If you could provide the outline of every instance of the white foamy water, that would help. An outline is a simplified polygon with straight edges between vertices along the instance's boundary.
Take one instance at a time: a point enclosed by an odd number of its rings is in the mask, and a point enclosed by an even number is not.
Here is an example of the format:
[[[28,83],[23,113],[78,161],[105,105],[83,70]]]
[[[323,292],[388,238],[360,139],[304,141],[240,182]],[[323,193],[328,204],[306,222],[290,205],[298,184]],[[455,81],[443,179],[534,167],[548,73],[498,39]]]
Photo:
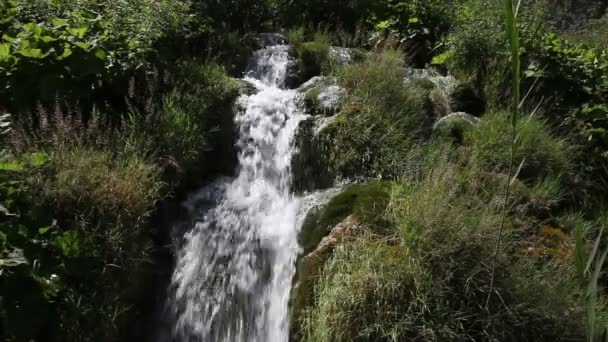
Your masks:
[[[177,256],[176,267],[172,278],[168,303],[169,318],[172,326],[171,341],[237,342],[279,342],[288,340],[288,303],[298,250],[298,232],[302,214],[302,201],[290,193],[292,144],[299,122],[306,117],[298,107],[296,91],[283,89],[289,57],[287,45],[278,45],[265,48],[255,53],[245,79],[256,86],[258,94],[240,97],[236,122],[239,128],[237,147],[239,151],[237,177],[229,179],[221,179],[202,190],[185,205],[198,214],[193,228],[186,233]]]

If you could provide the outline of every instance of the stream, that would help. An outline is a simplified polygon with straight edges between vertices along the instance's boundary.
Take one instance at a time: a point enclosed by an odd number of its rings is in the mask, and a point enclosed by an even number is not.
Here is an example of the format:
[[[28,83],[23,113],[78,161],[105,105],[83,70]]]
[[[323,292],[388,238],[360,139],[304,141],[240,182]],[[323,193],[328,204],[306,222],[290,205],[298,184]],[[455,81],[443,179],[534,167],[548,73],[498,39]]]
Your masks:
[[[195,216],[193,226],[188,229],[178,249],[175,268],[171,281],[167,306],[172,341],[249,342],[289,341],[288,305],[297,256],[299,252],[298,235],[307,200],[294,195],[291,190],[291,159],[294,152],[293,142],[299,123],[306,117],[299,105],[297,91],[286,89],[285,82],[289,60],[288,45],[273,45],[255,52],[245,74],[244,80],[253,84],[257,90],[256,94],[240,96],[235,120],[238,128],[238,168],[235,178],[221,178],[194,195],[185,205]]]

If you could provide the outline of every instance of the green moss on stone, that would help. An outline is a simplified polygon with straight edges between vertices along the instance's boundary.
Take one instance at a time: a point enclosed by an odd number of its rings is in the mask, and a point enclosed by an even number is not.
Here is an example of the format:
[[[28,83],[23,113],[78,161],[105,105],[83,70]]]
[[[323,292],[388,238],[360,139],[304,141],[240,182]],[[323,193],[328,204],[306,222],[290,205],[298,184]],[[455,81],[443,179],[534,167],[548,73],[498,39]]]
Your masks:
[[[390,190],[393,183],[384,181],[375,181],[367,184],[358,184],[352,185],[347,188],[341,193],[332,199],[325,207],[311,210],[304,221],[300,238],[300,243],[303,249],[305,255],[313,251],[318,244],[331,230],[335,226],[351,214],[361,223],[367,226],[377,232],[382,232],[387,229],[388,222],[384,218],[384,214],[387,206],[390,200]]]

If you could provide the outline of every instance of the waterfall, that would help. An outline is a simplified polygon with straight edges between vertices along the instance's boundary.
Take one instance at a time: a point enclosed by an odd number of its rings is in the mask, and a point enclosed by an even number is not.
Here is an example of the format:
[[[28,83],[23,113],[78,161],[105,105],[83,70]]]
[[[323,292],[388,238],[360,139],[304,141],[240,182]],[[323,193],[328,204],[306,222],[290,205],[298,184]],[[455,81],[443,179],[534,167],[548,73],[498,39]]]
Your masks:
[[[283,89],[289,62],[288,45],[275,45],[256,51],[244,79],[257,87],[257,94],[241,97],[238,101],[239,109],[236,118],[239,134],[237,143],[239,164],[236,177],[218,180],[192,197],[186,205],[195,216],[193,225],[186,233],[179,247],[175,269],[172,277],[167,307],[172,331],[170,340],[217,342],[260,341],[288,341],[288,301],[299,248],[297,238],[303,200],[290,193],[292,142],[299,123],[305,116],[297,104],[297,91]]]

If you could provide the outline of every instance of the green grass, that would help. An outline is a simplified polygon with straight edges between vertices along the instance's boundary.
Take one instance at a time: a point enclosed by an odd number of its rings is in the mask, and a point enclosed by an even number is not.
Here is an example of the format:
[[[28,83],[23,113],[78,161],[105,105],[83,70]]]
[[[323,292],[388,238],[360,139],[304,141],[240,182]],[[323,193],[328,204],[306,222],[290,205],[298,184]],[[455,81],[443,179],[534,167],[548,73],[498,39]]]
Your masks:
[[[330,54],[331,40],[327,33],[322,31],[318,31],[314,33],[312,41],[304,42],[296,40],[295,46],[300,63],[300,71],[302,78],[306,80],[315,76],[328,73],[331,68]],[[299,39],[302,37],[290,37],[293,39]]]
[[[571,285],[575,275],[572,267],[546,261],[539,267],[540,257],[517,257],[522,241],[510,217],[505,228],[505,239],[499,251],[515,251],[513,256],[507,258],[502,252],[496,265],[496,276],[492,285],[491,264],[495,249],[495,239],[500,225],[502,203],[500,190],[505,182],[486,183],[483,178],[472,178],[457,164],[431,157],[417,176],[393,186],[389,208],[394,236],[389,239],[364,233],[354,241],[339,246],[325,265],[316,283],[314,300],[303,316],[303,341],[389,341],[420,340],[431,341],[462,340],[489,341],[497,338],[503,341],[553,341],[559,338],[581,339],[583,332],[582,308],[576,288]],[[488,306],[483,307],[490,290],[494,293]],[[485,188],[489,195],[478,195]]]
[[[160,180],[160,168],[153,163],[134,155],[113,156],[110,152],[101,149],[73,146],[54,152],[48,165],[48,175],[40,179],[40,188],[44,201],[53,206],[56,214],[60,218],[71,221],[70,225],[82,229],[81,233],[105,245],[107,255],[118,258],[133,250],[133,241],[141,237],[145,221],[161,194],[162,184]]]
[[[511,159],[511,143],[515,144],[513,159],[515,169],[521,165],[518,178],[525,180],[540,178],[547,176],[567,175],[571,169],[570,161],[575,150],[567,141],[562,138],[555,136],[544,122],[536,116],[522,118],[516,122],[516,133],[513,137],[512,121],[510,112],[497,112],[485,115],[477,129],[465,131],[465,149],[470,156],[473,163],[477,163],[481,168],[495,172],[508,173]],[[517,171],[513,168],[513,174]]]
[[[404,73],[403,56],[395,51],[388,50],[371,56],[363,62],[345,66],[335,72],[339,82],[346,90],[346,96],[343,102],[342,110],[332,122],[319,133],[318,145],[324,148],[331,163],[332,172],[341,177],[365,177],[394,178],[399,177],[403,167],[405,153],[412,146],[412,142],[420,139],[429,133],[432,122],[430,112],[429,90],[422,86],[406,86],[403,80]]]

